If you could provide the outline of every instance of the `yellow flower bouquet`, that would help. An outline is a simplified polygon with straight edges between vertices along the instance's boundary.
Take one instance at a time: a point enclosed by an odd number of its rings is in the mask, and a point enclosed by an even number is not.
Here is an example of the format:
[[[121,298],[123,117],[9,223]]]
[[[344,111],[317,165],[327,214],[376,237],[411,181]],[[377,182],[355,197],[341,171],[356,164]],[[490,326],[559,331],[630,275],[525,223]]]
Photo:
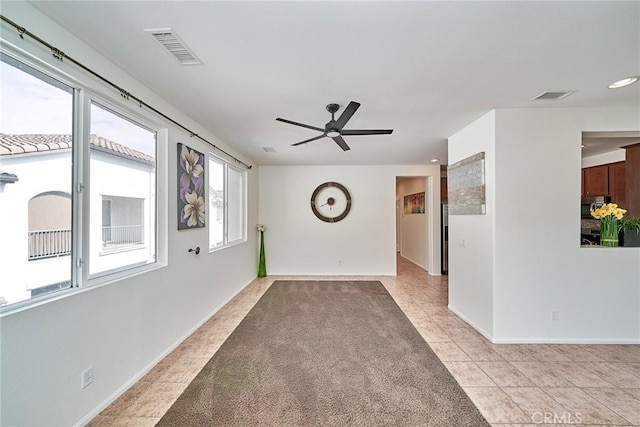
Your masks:
[[[604,204],[600,207],[591,211],[591,215],[595,218],[601,220],[600,241],[601,246],[616,247],[618,246],[618,220],[622,220],[622,219],[627,211],[625,209],[619,208],[617,204],[613,203],[607,203],[609,204]]]

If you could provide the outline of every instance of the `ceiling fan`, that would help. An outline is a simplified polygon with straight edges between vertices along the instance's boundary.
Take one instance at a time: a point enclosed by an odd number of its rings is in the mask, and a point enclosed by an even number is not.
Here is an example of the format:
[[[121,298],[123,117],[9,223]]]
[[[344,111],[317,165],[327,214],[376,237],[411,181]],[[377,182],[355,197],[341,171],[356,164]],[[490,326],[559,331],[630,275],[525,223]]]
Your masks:
[[[336,121],[334,117],[335,113],[339,110],[340,106],[333,103],[326,106],[327,111],[331,112],[331,120],[325,124],[324,129],[280,118],[275,119],[278,121],[322,132],[322,135],[317,136],[303,141],[292,144],[292,146],[296,146],[314,141],[326,137],[332,138],[336,144],[345,151],[350,150],[350,148],[346,143],[342,136],[369,135],[377,135],[390,134],[394,131],[392,129],[350,130],[342,129],[360,106],[360,104],[352,100]]]

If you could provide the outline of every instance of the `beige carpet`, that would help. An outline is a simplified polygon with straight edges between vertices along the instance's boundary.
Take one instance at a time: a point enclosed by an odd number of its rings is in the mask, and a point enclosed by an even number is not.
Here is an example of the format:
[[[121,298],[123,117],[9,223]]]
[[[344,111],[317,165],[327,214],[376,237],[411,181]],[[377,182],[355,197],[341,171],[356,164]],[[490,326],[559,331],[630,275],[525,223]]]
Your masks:
[[[421,426],[485,426],[489,425],[409,321],[379,281],[276,281],[272,285],[159,422],[158,426]]]

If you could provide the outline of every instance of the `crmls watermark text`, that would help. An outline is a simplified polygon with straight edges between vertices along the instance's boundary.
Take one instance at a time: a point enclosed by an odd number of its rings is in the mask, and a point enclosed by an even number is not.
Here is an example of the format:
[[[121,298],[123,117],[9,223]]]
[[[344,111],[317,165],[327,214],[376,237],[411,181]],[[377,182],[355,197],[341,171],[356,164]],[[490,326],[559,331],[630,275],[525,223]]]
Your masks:
[[[540,424],[582,424],[582,414],[579,412],[564,412],[560,413],[552,412],[534,412],[531,418],[534,424]]]

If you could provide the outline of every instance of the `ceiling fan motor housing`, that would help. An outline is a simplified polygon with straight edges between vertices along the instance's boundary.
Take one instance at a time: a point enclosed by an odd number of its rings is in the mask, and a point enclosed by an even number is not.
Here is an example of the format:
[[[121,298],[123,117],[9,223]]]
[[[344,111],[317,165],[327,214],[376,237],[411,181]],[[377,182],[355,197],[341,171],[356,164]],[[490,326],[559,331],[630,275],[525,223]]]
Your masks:
[[[334,126],[336,121],[332,120],[326,124],[325,127],[325,133],[326,135],[331,137],[335,136],[340,135],[340,131]]]

